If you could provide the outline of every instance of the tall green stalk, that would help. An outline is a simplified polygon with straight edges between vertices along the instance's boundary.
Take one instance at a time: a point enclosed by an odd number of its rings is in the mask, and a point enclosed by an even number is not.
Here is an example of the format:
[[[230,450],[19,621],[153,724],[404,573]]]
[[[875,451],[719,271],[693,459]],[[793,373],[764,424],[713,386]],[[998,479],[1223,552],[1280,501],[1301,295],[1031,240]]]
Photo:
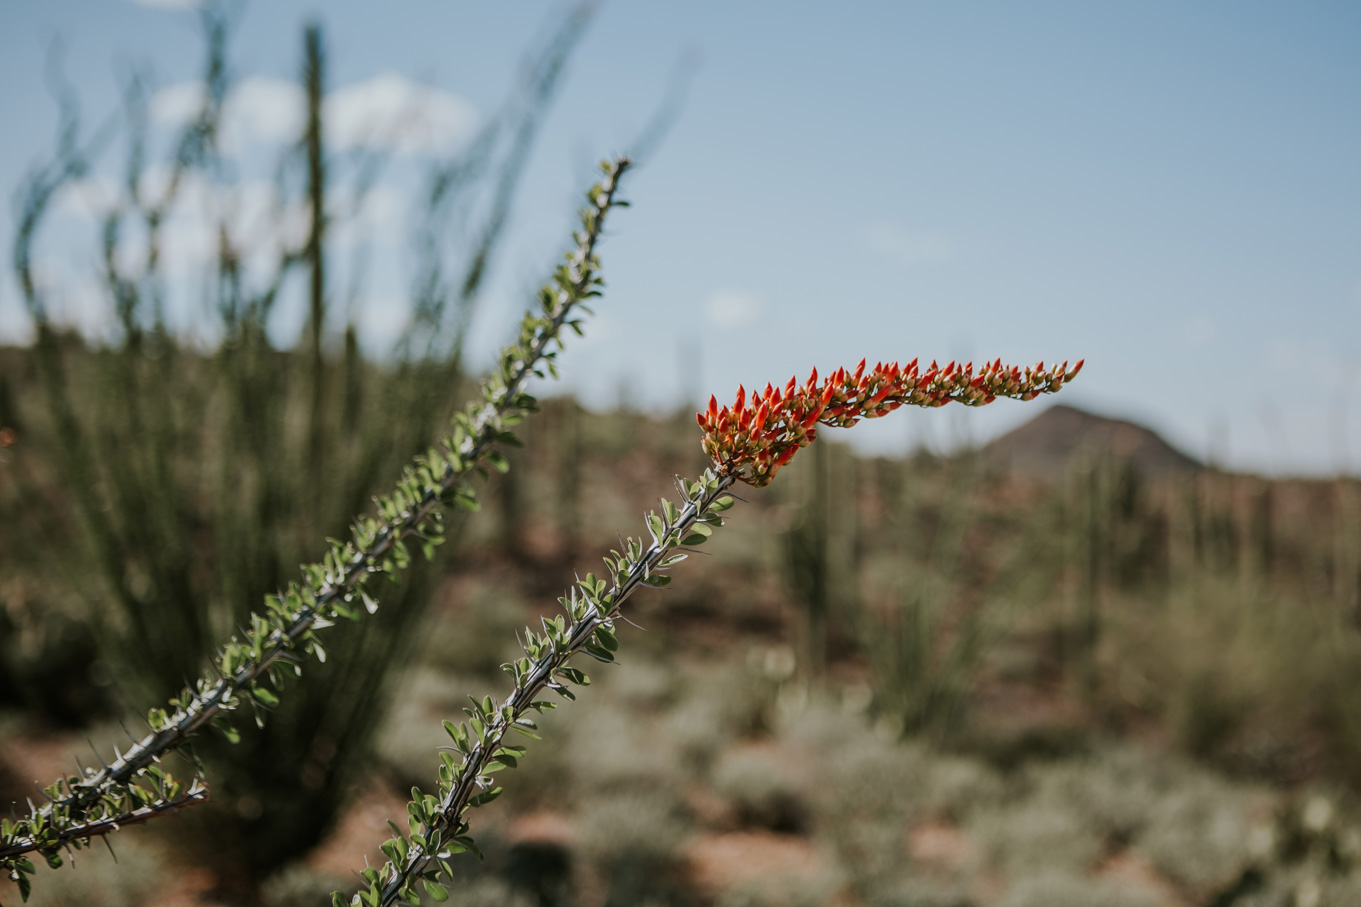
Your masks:
[[[47,801],[16,822],[5,820],[0,829],[0,868],[9,872],[26,896],[32,864],[22,855],[39,851],[51,865],[61,865],[60,850],[117,829],[119,824],[161,815],[204,800],[204,786],[198,778],[186,788],[155,764],[173,750],[197,759],[186,745],[197,732],[210,724],[232,740],[240,736],[227,714],[249,704],[261,724],[265,713],[278,707],[287,672],[300,677],[300,653],[326,661],[327,652],[318,633],[342,617],[357,621],[379,609],[368,581],[377,573],[396,579],[412,562],[409,545],[418,545],[430,560],[444,539],[444,505],[472,508],[477,502],[468,482],[474,472],[507,468],[500,446],[515,440],[509,430],[536,407],[534,399],[523,389],[530,377],[556,371],[554,362],[565,328],[579,331],[582,303],[601,294],[595,247],[628,160],[604,164],[605,180],[589,192],[576,247],[540,294],[541,315],[526,314],[518,341],[502,351],[495,374],[482,385],[482,400],[456,417],[454,432],[414,461],[393,493],[377,501],[377,515],[360,517],[352,527],[352,542],[331,541],[323,561],[303,566],[303,580],[266,599],[264,611],[251,614],[244,632],[219,649],[210,672],[169,701],[170,709],[152,709],[146,716],[151,731],[110,764],[61,779],[43,790]]]

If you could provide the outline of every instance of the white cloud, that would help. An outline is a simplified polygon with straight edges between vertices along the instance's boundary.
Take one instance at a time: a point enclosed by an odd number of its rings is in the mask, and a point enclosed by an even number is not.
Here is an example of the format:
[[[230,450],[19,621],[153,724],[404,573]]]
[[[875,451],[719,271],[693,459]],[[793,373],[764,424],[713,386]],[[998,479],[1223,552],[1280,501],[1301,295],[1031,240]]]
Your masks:
[[[149,102],[148,111],[153,122],[175,125],[181,125],[193,119],[203,107],[205,96],[204,86],[197,82],[187,82],[167,86],[156,91]]]
[[[388,72],[334,91],[327,97],[325,111],[333,139],[341,148],[368,147],[410,154],[433,154],[450,152],[471,136],[478,119],[477,111],[469,102],[454,94],[409,80],[399,74]]]
[[[897,260],[900,264],[911,265],[938,263],[950,259],[954,253],[953,243],[947,235],[931,231],[909,231],[885,221],[869,225],[864,234],[864,240],[871,249]]]
[[[393,296],[380,297],[369,297],[360,302],[355,313],[355,323],[358,337],[368,353],[381,356],[391,351],[411,323],[411,307],[406,299]]]
[[[181,174],[177,195],[162,224],[160,258],[165,271],[174,277],[193,274],[216,259],[221,228],[240,257],[248,275],[263,279],[277,263],[279,248],[299,248],[305,243],[311,224],[310,208],[304,199],[281,200],[271,180],[251,179],[232,184],[215,183],[201,171],[190,170]],[[331,241],[341,251],[370,242],[389,243],[404,239],[401,228],[407,197],[389,185],[370,188],[361,199],[355,197],[353,186],[339,186],[331,199]],[[110,177],[97,174],[65,185],[53,203],[58,212],[87,222],[100,217],[126,201],[122,186]],[[132,215],[123,220],[117,262],[120,274],[131,279],[144,272],[149,238],[139,217]],[[159,203],[168,187],[171,170],[163,165],[150,166],[139,181],[139,191],[149,203]]]
[[[118,202],[122,194],[122,187],[108,174],[92,174],[83,178],[71,180],[59,189],[53,199],[53,209],[58,213],[81,218],[98,218],[110,211]]]
[[[244,146],[255,143],[288,143],[298,140],[303,133],[305,122],[305,94],[300,85],[287,80],[264,77],[250,77],[237,84],[226,97],[222,114],[222,141],[224,149],[231,153],[239,151]]]
[[[305,99],[301,87],[288,80],[263,77],[250,77],[237,84],[224,100],[218,138],[223,153],[237,154],[246,146],[256,143],[278,144],[296,141],[302,133]],[[148,107],[152,121],[171,127],[180,127],[190,122],[201,112],[206,101],[204,85],[193,82],[168,86],[155,92]]]
[[[459,96],[390,72],[332,91],[324,101],[324,116],[329,143],[336,149],[370,148],[408,154],[435,154],[453,151],[471,135],[479,120],[476,108]],[[306,100],[302,86],[289,80],[252,76],[235,85],[224,102],[219,140],[224,153],[234,155],[255,144],[287,144],[299,140],[304,129]],[[152,99],[150,111],[154,121],[173,126],[185,124],[201,111],[205,100],[201,84],[185,83],[162,88]]]
[[[52,324],[65,328],[74,328],[91,341],[108,338],[115,324],[113,308],[109,303],[107,290],[92,271],[73,267],[68,260],[44,256],[33,260],[32,271],[35,286],[46,307],[46,313]]]
[[[764,310],[764,306],[758,297],[746,291],[734,289],[721,289],[713,294],[705,305],[705,315],[711,324],[720,328],[733,328],[751,324],[758,320]]]

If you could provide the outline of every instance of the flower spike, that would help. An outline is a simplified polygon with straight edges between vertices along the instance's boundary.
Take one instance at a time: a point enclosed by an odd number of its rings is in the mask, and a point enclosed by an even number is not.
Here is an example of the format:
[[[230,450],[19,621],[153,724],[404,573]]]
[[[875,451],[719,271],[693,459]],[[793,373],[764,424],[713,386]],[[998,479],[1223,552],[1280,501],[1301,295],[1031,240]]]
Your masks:
[[[731,476],[754,486],[765,486],[798,449],[815,440],[817,424],[848,428],[863,418],[879,417],[904,405],[938,407],[954,401],[970,406],[986,405],[1001,397],[1030,401],[1040,394],[1056,392],[1082,370],[1084,359],[1069,369],[1067,361],[1046,370],[1042,361],[1031,367],[1006,366],[997,358],[976,371],[973,363],[950,362],[942,369],[934,359],[925,374],[919,374],[916,357],[905,366],[878,364],[866,374],[866,359],[860,360],[853,374],[839,367],[820,385],[815,367],[802,387],[791,377],[783,394],[768,384],[764,393],[753,393],[749,401],[744,388],[740,388],[728,419],[729,407],[717,408],[716,398],[711,396],[707,411],[696,416],[704,432],[703,447],[721,475]]]

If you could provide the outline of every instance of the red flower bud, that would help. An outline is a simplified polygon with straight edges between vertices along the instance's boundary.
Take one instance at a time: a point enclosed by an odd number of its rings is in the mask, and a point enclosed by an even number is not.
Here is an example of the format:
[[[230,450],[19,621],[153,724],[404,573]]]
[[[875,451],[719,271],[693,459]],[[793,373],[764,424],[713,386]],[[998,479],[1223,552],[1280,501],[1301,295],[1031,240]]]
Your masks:
[[[855,424],[860,418],[879,417],[908,403],[925,407],[940,407],[955,401],[972,407],[993,402],[999,395],[1029,400],[1041,394],[1057,391],[1080,372],[1085,362],[1080,359],[1070,371],[1066,361],[1046,370],[1042,360],[1033,367],[1004,366],[1000,359],[985,361],[976,374],[972,360],[962,365],[952,360],[942,369],[934,359],[928,372],[919,375],[919,359],[902,368],[896,361],[886,365],[881,361],[867,372],[867,359],[860,360],[853,374],[839,366],[820,386],[815,368],[801,389],[793,376],[782,392],[770,384],[748,396],[743,385],[739,388],[733,405],[720,407],[712,394],[706,410],[696,414],[696,422],[704,432],[702,445],[707,455],[729,473],[755,486],[767,484],[776,471],[793,457],[794,452],[816,439],[819,423],[842,427]]]

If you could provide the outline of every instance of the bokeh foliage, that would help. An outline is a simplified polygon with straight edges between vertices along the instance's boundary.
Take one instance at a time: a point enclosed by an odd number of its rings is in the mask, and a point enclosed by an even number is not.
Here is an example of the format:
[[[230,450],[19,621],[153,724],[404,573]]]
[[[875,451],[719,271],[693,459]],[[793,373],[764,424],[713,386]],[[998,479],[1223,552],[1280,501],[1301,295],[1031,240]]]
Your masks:
[[[304,133],[278,157],[274,216],[305,212],[305,235],[261,248],[222,222],[213,224],[218,246],[188,305],[205,317],[194,329],[215,342],[206,350],[178,335],[167,312],[179,286],[162,256],[167,221],[190,180],[208,181],[230,198],[232,171],[219,149],[222,109],[231,92],[228,11],[213,4],[202,13],[205,39],[202,107],[171,141],[165,160],[151,159],[144,83],[129,84],[124,113],[86,136],[72,95],[62,93],[60,140],[51,160],[34,170],[20,194],[14,265],[37,335],[32,349],[16,360],[28,389],[22,403],[6,397],[5,423],[22,433],[6,463],[8,499],[26,525],[5,538],[17,556],[36,561],[61,589],[27,589],[38,608],[46,595],[70,598],[61,609],[87,624],[115,698],[128,703],[162,703],[205,669],[205,659],[268,594],[283,589],[326,537],[341,537],[373,493],[388,487],[412,452],[432,444],[469,388],[463,372],[463,340],[542,121],[590,15],[585,6],[572,9],[526,57],[520,81],[502,110],[455,156],[431,163],[413,210],[416,272],[410,294],[413,317],[392,358],[378,363],[364,355],[332,261],[332,235],[369,192],[387,162],[376,152],[337,153],[326,144],[326,55],[318,26],[305,32],[300,79],[308,103]],[[207,740],[199,750],[213,770],[216,809],[198,821],[205,859],[244,864],[251,879],[309,849],[331,824],[352,780],[365,772],[393,679],[427,606],[431,573],[419,567],[383,598],[383,607],[364,630],[327,641],[332,657],[294,684],[264,731],[244,728],[235,747]],[[93,349],[61,328],[37,264],[55,199],[75,181],[96,172],[114,135],[125,140],[123,191],[97,224],[102,263],[97,285],[114,327]],[[304,307],[302,335],[279,339],[270,332],[282,307]],[[34,658],[6,666],[20,688],[45,685]],[[52,513],[54,491],[65,506]]]

